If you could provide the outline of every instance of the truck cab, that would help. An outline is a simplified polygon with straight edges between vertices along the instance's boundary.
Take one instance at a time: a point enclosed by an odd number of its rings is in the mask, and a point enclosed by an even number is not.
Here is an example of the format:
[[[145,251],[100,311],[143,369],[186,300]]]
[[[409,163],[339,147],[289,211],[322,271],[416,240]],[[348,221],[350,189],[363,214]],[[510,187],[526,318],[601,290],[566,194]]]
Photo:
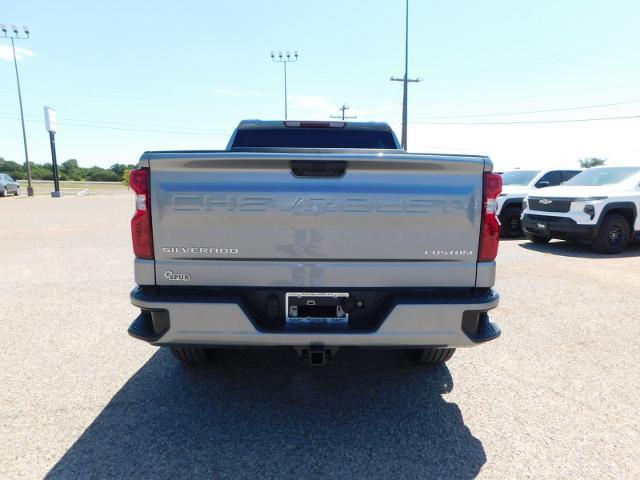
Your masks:
[[[401,147],[394,132],[388,124],[381,122],[356,122],[334,121],[327,122],[311,121],[283,121],[243,120],[234,131],[227,146],[227,151],[234,151],[250,149],[287,148],[320,149],[331,149],[400,150]]]

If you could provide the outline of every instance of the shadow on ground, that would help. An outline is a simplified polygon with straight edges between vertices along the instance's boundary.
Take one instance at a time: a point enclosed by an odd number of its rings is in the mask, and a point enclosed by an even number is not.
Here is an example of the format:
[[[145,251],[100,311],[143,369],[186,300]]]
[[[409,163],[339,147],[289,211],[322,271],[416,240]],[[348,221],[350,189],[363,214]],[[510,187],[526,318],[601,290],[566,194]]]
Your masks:
[[[629,244],[625,250],[618,254],[613,255],[601,254],[594,252],[589,243],[562,241],[553,241],[547,244],[538,244],[524,240],[519,246],[528,250],[570,257],[574,257],[600,259],[623,258],[637,257],[640,256],[640,242],[636,242]]]
[[[332,364],[322,368],[307,367],[298,360],[292,349],[224,351],[215,366],[184,369],[165,349],[160,349],[123,387],[82,435],[50,471],[47,478],[241,478],[475,478],[486,460],[482,443],[466,428],[458,405],[446,402],[442,396],[454,387],[447,367],[429,369],[407,363],[402,352],[382,350],[375,351],[341,350]]]

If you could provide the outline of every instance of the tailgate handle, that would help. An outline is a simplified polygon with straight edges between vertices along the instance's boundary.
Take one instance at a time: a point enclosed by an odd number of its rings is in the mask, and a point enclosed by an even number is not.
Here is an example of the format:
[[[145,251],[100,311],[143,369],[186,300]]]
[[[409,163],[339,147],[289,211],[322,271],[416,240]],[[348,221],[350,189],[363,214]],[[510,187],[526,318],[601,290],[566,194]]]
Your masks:
[[[290,163],[290,168],[293,175],[297,177],[328,178],[338,178],[343,176],[347,169],[348,165],[346,161],[315,161],[293,160]]]

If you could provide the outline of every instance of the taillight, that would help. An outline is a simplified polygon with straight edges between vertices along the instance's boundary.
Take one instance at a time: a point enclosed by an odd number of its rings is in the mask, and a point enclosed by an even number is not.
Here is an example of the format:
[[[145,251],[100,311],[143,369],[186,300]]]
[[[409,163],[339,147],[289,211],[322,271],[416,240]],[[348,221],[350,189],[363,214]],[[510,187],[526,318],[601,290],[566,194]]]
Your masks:
[[[496,213],[496,200],[502,189],[502,175],[486,172],[483,177],[483,202],[481,231],[479,261],[492,261],[497,257],[500,233],[500,223]]]
[[[134,253],[136,257],[146,259],[154,259],[149,190],[149,167],[140,168],[132,170],[130,174],[130,186],[136,195],[135,203],[136,207],[135,213],[131,221],[131,226],[133,246]]]

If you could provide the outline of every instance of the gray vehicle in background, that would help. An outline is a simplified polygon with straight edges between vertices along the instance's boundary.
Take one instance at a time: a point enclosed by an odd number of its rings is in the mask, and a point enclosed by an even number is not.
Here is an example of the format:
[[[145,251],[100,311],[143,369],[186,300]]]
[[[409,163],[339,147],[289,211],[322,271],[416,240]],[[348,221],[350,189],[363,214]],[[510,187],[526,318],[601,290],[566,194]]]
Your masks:
[[[7,174],[0,174],[0,196],[5,197],[11,194],[17,196],[20,194],[20,188],[19,183]]]
[[[343,346],[404,348],[415,361],[435,365],[449,360],[457,347],[469,347],[498,338],[500,330],[487,313],[499,304],[494,285],[499,232],[495,206],[502,178],[492,172],[492,162],[484,156],[415,154],[402,151],[390,126],[381,123],[242,121],[224,151],[152,151],[143,154],[129,184],[136,193],[136,211],[132,221],[136,287],[131,294],[131,302],[141,311],[128,330],[131,335],[152,344],[169,347],[178,359],[187,363],[209,361],[220,347],[292,346],[311,365],[323,365]]]

